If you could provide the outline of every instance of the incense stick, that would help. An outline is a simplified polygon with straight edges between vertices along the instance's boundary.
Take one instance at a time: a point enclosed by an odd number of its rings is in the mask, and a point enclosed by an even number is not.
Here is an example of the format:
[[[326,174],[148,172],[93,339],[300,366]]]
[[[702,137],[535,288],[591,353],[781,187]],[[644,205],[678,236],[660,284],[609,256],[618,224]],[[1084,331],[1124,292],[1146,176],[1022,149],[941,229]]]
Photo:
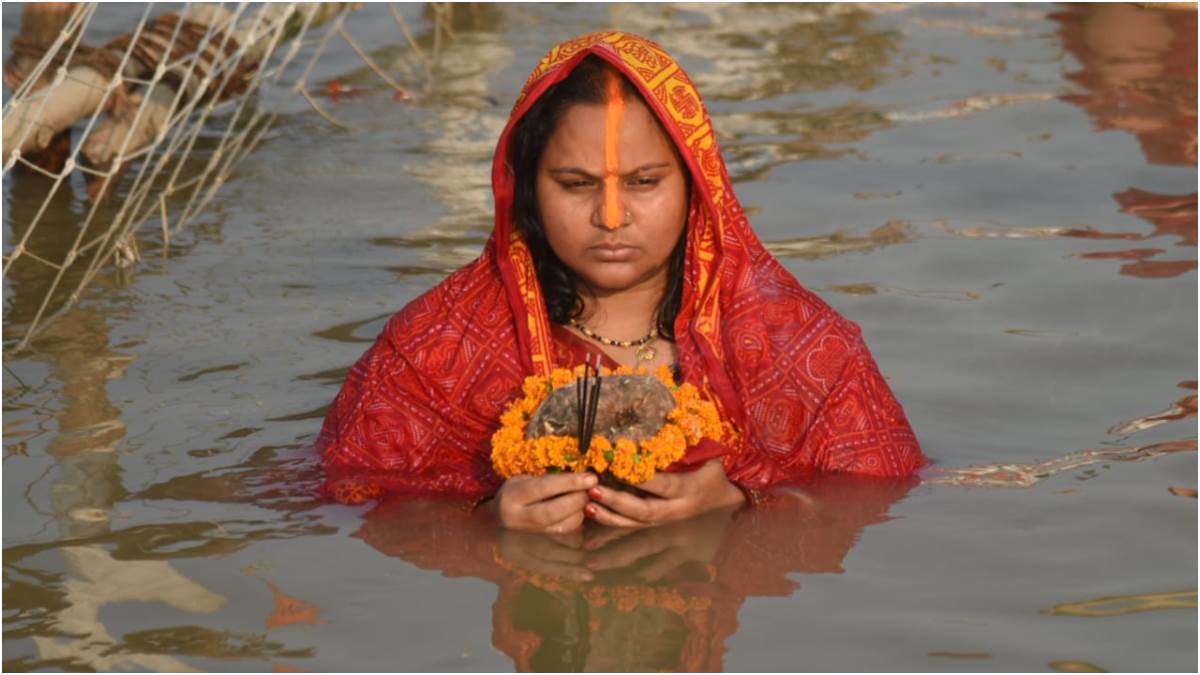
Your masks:
[[[577,424],[576,429],[576,434],[577,442],[581,442],[584,430],[584,407],[585,399],[584,384],[578,376],[576,379],[576,400],[577,404],[576,411]],[[590,359],[590,354],[585,359],[585,378],[587,373],[588,363]],[[585,451],[580,447],[581,454]]]
[[[581,452],[586,453],[590,447],[590,443],[594,433],[594,428],[596,417],[602,380],[599,368],[599,358],[596,357],[595,372],[592,385],[586,392],[588,396],[585,423],[585,434],[581,440],[583,444]]]
[[[590,443],[593,435],[602,382],[598,356],[594,367],[590,354],[585,359],[583,379],[577,378],[576,386],[578,434],[577,439],[580,454],[586,454],[590,447]],[[593,367],[595,368],[594,378],[589,376]]]

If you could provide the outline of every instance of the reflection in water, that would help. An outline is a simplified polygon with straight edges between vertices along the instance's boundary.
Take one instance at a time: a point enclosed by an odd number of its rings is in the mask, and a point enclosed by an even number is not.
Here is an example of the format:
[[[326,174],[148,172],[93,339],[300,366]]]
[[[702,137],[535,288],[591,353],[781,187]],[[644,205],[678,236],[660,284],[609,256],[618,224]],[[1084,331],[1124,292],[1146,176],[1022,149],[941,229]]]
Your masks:
[[[437,115],[421,116],[422,132],[430,140],[414,149],[421,161],[406,167],[412,176],[430,185],[449,212],[424,228],[410,228],[400,243],[404,248],[419,248],[430,269],[441,276],[478,256],[493,226],[490,168],[496,141],[507,122],[507,110],[502,109],[490,90],[489,77],[512,61],[513,48],[506,43],[504,33],[505,12],[496,6],[478,3],[453,6],[449,16],[454,39],[441,46],[427,101],[438,108]],[[428,48],[436,33],[417,37]],[[417,267],[418,272],[429,268]]]
[[[55,465],[48,501],[60,534],[52,544],[8,547],[4,553],[5,609],[6,638],[28,629],[40,659],[35,663],[20,659],[4,663],[7,670],[50,666],[64,669],[180,671],[193,669],[159,649],[128,648],[135,635],[113,638],[101,616],[106,606],[127,602],[158,603],[183,611],[211,614],[225,603],[227,599],[180,574],[166,558],[211,554],[222,549],[208,541],[216,524],[147,526],[114,533],[110,526],[114,506],[130,497],[122,484],[118,449],[127,432],[120,410],[108,395],[109,382],[123,377],[133,358],[110,347],[108,320],[104,308],[76,304],[47,325],[31,344],[29,360],[46,363],[61,408],[28,410],[29,415],[53,416],[58,431],[44,449]],[[5,275],[5,331],[19,336],[45,305],[58,306],[82,276],[84,265],[72,266],[48,299],[55,272],[35,259],[62,260],[81,237],[87,241],[113,216],[109,205],[101,205],[89,231],[78,232],[79,206],[68,188],[49,195],[50,183],[41,177],[14,171],[4,225],[10,240],[29,235],[24,245],[29,254],[12,262]],[[30,584],[23,581],[35,573],[21,566],[23,559],[46,550],[58,551],[65,563],[66,573]],[[5,448],[23,443],[40,424],[9,426],[12,416],[6,411]],[[105,273],[97,277],[94,290],[111,293],[123,284],[120,273]],[[195,548],[176,550],[169,547],[193,539],[206,540]],[[51,206],[40,216],[36,215],[47,198]],[[37,229],[28,233],[28,223],[38,221]]]
[[[118,560],[101,546],[65,546],[60,550],[72,571],[72,577],[62,583],[63,598],[67,604],[57,614],[53,632],[32,636],[42,659],[102,671],[141,669],[156,671],[195,670],[158,650],[134,650],[114,649],[117,643],[99,616],[104,605],[126,602],[164,603],[180,611],[212,613],[225,604],[226,598],[183,576],[164,560]]]
[[[575,534],[555,537],[498,531],[493,521],[457,503],[393,499],[376,506],[356,535],[385,554],[402,558],[424,569],[436,569],[451,577],[472,576],[496,583],[500,590],[493,608],[493,646],[510,656],[520,671],[722,670],[726,640],[738,629],[737,611],[748,596],[789,596],[799,588],[794,573],[841,573],[843,560],[867,525],[886,522],[889,507],[905,496],[915,481],[883,481],[831,475],[806,486],[780,490],[759,507],[734,512],[722,511],[657,528],[632,531],[589,527]]]
[[[1120,205],[1120,211],[1140,217],[1154,226],[1153,232],[1145,237],[1174,236],[1178,237],[1177,246],[1197,246],[1197,192],[1181,196],[1154,193],[1136,188],[1131,188],[1113,196]]]
[[[864,91],[879,86],[886,78],[885,71],[900,50],[900,34],[878,24],[872,11],[849,4],[691,4],[681,9],[672,5],[634,3],[610,6],[613,26],[636,26],[637,31],[660,42],[665,50],[686,64],[691,59],[702,60],[707,67],[689,72],[709,106],[722,106],[724,102],[778,99],[770,105],[742,111],[712,111],[724,159],[734,183],[764,179],[772,168],[788,162],[841,157],[854,152],[851,145],[890,125],[882,112],[856,102],[816,109],[809,104],[785,99],[792,94],[846,87]]]
[[[127,432],[120,411],[108,395],[108,382],[123,377],[133,358],[111,349],[106,315],[97,307],[76,305],[48,325],[32,343],[31,360],[44,362],[60,388],[57,397],[63,407],[53,413],[58,429],[45,451],[58,465],[50,492],[51,512],[61,531],[55,545],[7,548],[4,557],[5,602],[13,602],[20,610],[6,615],[6,627],[47,625],[31,634],[41,662],[66,669],[181,671],[194,669],[159,650],[123,649],[100,618],[105,606],[124,602],[162,603],[181,611],[212,613],[226,602],[224,597],[183,576],[167,561],[145,553],[180,537],[175,527],[166,538],[160,528],[138,528],[132,533],[111,533],[111,515],[115,504],[129,497],[122,483],[118,449]],[[5,329],[32,321],[49,289],[50,276],[27,256],[14,262],[6,277]],[[61,207],[49,210],[27,242],[28,251],[49,260],[59,260],[72,247],[77,231],[69,191],[61,191],[52,198]],[[17,237],[45,194],[40,177],[17,175],[5,223]],[[30,572],[18,566],[29,554],[55,548],[65,561],[67,573],[50,583],[27,585],[18,581]],[[117,287],[111,275],[102,275],[95,287],[110,292]],[[5,445],[20,441],[27,432],[6,433]],[[73,284],[83,266],[75,266],[62,287]],[[28,669],[34,665],[19,661],[5,663],[8,668]],[[130,545],[144,555],[128,557]],[[118,541],[114,549],[103,545],[105,541]]]
[[[1065,78],[1083,87],[1083,92],[1061,97],[1066,101],[1085,109],[1097,130],[1116,129],[1135,135],[1148,162],[1155,164],[1195,165],[1197,160],[1197,109],[1196,105],[1197,27],[1195,7],[1182,11],[1123,4],[1071,5],[1049,17],[1060,23],[1060,34],[1063,46],[1082,66],[1081,70],[1068,74]]]
[[[1106,597],[1088,601],[1057,604],[1044,612],[1049,614],[1088,617],[1109,617],[1162,609],[1197,609],[1197,590],[1164,593],[1154,593]]]
[[[1073,5],[1050,17],[1059,22],[1063,46],[1080,62],[1082,69],[1066,77],[1084,88],[1083,92],[1061,98],[1084,109],[1098,130],[1118,129],[1135,136],[1148,163],[1195,167],[1197,162],[1197,24],[1195,6],[1180,11],[1123,4]],[[1114,195],[1122,211],[1142,218],[1154,225],[1154,232],[1141,238],[1179,236],[1178,246],[1197,246],[1197,193],[1182,195],[1157,194],[1133,187]],[[1147,279],[1176,277],[1197,268],[1197,260],[1150,260],[1165,251],[1161,249],[1141,248],[1127,251],[1082,254],[1083,258],[1131,260],[1120,268],[1120,274]]]
[[[265,635],[246,631],[216,630],[201,626],[174,626],[129,632],[125,636],[119,651],[134,653],[169,654],[227,660],[263,660],[280,657],[287,658],[310,658],[316,654],[313,648],[288,648],[284,643],[267,639]]]
[[[1108,430],[1108,434],[1129,434],[1155,427],[1164,423],[1195,417],[1197,413],[1197,394],[1190,394],[1177,400],[1166,410],[1149,415],[1132,419],[1113,426]],[[1195,391],[1197,387],[1197,382],[1193,380],[1179,383],[1179,387]]]
[[[5,662],[6,670],[51,666],[74,669],[180,671],[193,669],[171,655],[245,659],[312,657],[312,648],[292,649],[261,634],[188,626],[179,626],[128,633],[114,639],[100,614],[106,605],[128,602],[161,603],[182,611],[211,613],[226,603],[226,598],[181,575],[170,560],[230,555],[256,542],[284,538],[321,536],[338,532],[308,512],[318,505],[314,495],[320,476],[319,466],[310,458],[279,458],[279,448],[264,447],[242,465],[173,478],[121,498],[140,503],[199,502],[240,504],[247,508],[266,509],[272,516],[266,520],[252,516],[237,520],[179,522],[135,526],[111,531],[107,517],[89,523],[86,532],[73,518],[58,517],[73,534],[51,542],[10,546],[3,551],[7,640],[27,632],[33,639],[41,658],[35,663],[22,659]],[[276,599],[276,608],[267,619],[267,630],[291,623],[319,621],[317,608],[289,597],[268,582]],[[35,570],[43,564],[29,565],[28,560],[46,552],[61,552],[67,562],[68,574],[55,576]]]
[[[33,344],[32,360],[45,362],[58,385],[62,408],[54,414],[58,429],[45,451],[58,465],[49,495],[51,511],[63,541],[77,541],[109,533],[112,507],[127,496],[121,483],[117,449],[126,432],[118,407],[108,398],[108,381],[122,377],[132,358],[110,349],[106,318],[97,308],[75,306],[50,325]],[[43,661],[100,670],[127,669],[175,670],[187,668],[168,656],[110,654],[114,640],[100,619],[101,608],[108,603],[130,601],[163,602],[179,608],[194,607],[195,611],[212,612],[224,599],[183,577],[163,561],[117,562],[105,548],[95,545],[72,545],[60,549],[69,571],[57,584],[53,630],[39,631],[32,638]],[[31,256],[16,260],[6,275],[5,329],[31,321],[39,310],[52,278]],[[69,191],[61,189],[51,200],[61,208],[50,209],[26,244],[30,253],[56,261],[71,247],[76,235]],[[42,589],[15,583],[23,574],[15,565],[13,549],[5,550],[5,603],[19,595],[17,615],[6,617],[6,624],[45,620],[48,596]],[[14,179],[24,187],[11,191],[5,229],[20,237],[45,193],[44,178],[17,174]],[[6,432],[5,445],[18,442],[31,432]],[[98,285],[111,291],[113,281],[105,279]]]
[[[1154,193],[1134,188],[1114,195],[1123,212],[1135,215],[1151,223],[1154,227],[1153,232],[1143,238],[1178,236],[1177,246],[1197,247],[1197,192],[1180,196]],[[1148,260],[1147,258],[1166,251],[1152,248],[1153,253],[1145,256],[1131,256],[1137,261],[1121,266],[1120,274],[1144,278],[1165,278],[1174,277],[1197,268],[1197,260]],[[1094,257],[1095,254],[1085,254],[1081,257]]]
[[[94,308],[77,308],[70,310],[57,321],[50,324],[34,345],[36,352],[33,358],[47,363],[61,387],[59,396],[65,406],[55,415],[59,431],[46,450],[57,462],[60,470],[51,492],[53,511],[65,538],[91,535],[107,531],[109,513],[115,503],[124,498],[125,492],[121,484],[117,449],[126,432],[119,410],[109,398],[107,389],[109,381],[122,377],[133,358],[113,351],[108,344],[108,327],[102,314]]]
[[[285,594],[274,584],[264,580],[271,591],[274,598],[275,606],[272,612],[267,618],[266,627],[268,631],[275,628],[295,624],[317,625],[326,622],[320,618],[320,607]]]

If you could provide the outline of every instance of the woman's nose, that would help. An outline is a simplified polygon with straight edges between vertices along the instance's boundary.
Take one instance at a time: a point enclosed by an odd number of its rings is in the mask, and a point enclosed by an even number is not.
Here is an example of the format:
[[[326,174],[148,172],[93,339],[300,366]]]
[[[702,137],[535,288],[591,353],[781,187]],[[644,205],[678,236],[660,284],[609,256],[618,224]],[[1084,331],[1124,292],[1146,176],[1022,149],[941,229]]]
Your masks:
[[[619,192],[614,197],[607,188],[599,195],[591,215],[591,222],[592,226],[615,230],[632,224],[632,215]]]

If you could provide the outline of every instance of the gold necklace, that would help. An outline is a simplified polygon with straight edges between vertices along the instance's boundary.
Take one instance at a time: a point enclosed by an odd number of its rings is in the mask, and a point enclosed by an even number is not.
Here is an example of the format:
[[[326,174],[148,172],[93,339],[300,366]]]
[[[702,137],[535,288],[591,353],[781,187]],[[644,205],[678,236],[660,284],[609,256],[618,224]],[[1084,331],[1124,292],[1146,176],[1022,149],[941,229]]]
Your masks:
[[[586,336],[607,346],[616,346],[626,348],[636,348],[636,358],[641,361],[652,361],[656,355],[656,351],[650,343],[658,336],[657,326],[653,327],[648,335],[636,340],[614,340],[598,335],[576,320],[571,318],[570,324]]]

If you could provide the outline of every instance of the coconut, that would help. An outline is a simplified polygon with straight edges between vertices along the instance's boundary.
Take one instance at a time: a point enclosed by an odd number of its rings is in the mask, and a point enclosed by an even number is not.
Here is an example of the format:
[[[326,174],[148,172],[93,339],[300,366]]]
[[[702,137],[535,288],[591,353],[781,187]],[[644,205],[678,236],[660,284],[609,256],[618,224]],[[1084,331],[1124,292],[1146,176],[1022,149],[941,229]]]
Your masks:
[[[595,418],[594,435],[604,437],[614,443],[623,437],[638,443],[656,435],[667,421],[668,414],[676,407],[676,401],[670,390],[656,377],[649,375],[622,374],[603,377]],[[530,439],[549,435],[579,437],[578,420],[577,383],[558,388],[538,407],[526,429],[526,438]]]

